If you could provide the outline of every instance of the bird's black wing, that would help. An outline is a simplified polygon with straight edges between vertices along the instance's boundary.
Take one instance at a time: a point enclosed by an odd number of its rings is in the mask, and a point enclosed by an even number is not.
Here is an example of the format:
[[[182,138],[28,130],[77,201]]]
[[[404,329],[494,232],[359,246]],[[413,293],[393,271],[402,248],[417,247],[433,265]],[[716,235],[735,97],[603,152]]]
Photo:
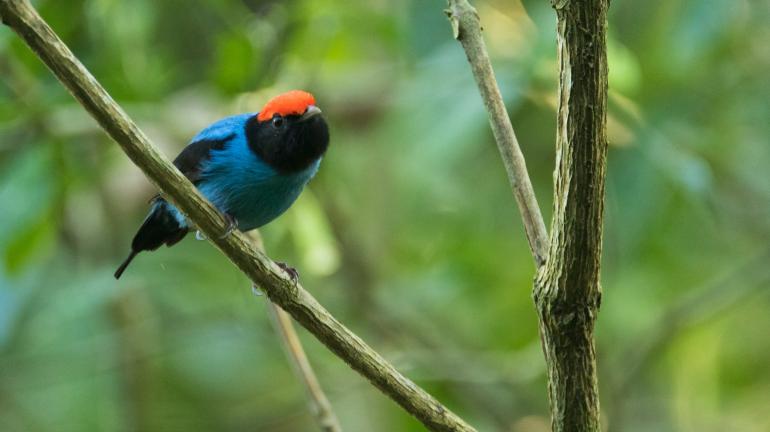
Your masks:
[[[221,139],[203,139],[195,141],[186,146],[178,156],[174,159],[173,163],[191,182],[196,183],[200,180],[202,171],[202,162],[208,159],[211,155],[211,150],[222,150],[227,142],[233,138],[236,134],[231,134]]]
[[[139,252],[149,250],[154,250],[164,244],[171,246],[183,239],[189,230],[188,226],[180,223],[175,214],[170,211],[171,205],[158,194],[152,199],[153,205],[152,209],[133,239],[130,253],[116,271],[114,275],[117,280]],[[200,139],[189,144],[173,161],[174,165],[191,181],[195,184],[201,180],[203,162],[211,157],[212,151],[223,150],[228,141],[236,135],[231,134],[220,139]]]

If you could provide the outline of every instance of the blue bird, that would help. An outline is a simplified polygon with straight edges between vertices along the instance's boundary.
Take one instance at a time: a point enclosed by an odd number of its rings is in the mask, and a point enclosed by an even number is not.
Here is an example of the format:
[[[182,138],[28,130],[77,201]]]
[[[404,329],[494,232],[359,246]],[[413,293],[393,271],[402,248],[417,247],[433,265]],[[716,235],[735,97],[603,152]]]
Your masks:
[[[295,90],[277,96],[267,102],[260,112],[236,115],[219,120],[198,133],[176,158],[173,163],[222,213],[229,222],[228,234],[235,228],[245,232],[265,225],[284,213],[298,197],[305,186],[316,173],[329,143],[328,127],[311,93]],[[113,274],[117,280],[139,252],[155,250],[164,244],[170,247],[183,239],[192,228],[191,224],[177,208],[161,197],[156,197],[146,218],[133,239],[129,255]],[[286,266],[282,266],[295,278],[297,272]]]

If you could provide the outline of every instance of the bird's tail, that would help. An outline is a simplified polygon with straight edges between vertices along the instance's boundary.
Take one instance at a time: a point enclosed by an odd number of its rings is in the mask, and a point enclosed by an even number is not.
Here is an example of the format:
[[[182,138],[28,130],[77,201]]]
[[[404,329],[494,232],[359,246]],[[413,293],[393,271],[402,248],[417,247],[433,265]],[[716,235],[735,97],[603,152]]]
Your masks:
[[[139,252],[144,251],[152,251],[164,244],[171,246],[175,244],[184,238],[188,231],[188,227],[184,223],[180,222],[176,214],[176,209],[163,199],[159,198],[154,201],[153,207],[134,237],[132,242],[130,254],[128,256],[118,268],[114,274],[115,278],[118,280],[125,270]]]
[[[122,263],[115,272],[114,275],[115,279],[119,279],[125,270],[131,262],[136,256],[139,252],[140,251],[131,250],[130,254],[128,256]]]

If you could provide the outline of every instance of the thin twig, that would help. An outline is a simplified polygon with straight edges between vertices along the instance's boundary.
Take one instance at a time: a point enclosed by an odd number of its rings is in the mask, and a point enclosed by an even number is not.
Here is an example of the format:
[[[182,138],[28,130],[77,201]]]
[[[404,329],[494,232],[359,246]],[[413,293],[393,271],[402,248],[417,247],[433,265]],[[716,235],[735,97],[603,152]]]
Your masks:
[[[274,302],[278,304],[333,352],[431,430],[438,431],[473,431],[474,429],[425,391],[400,373],[378,353],[338,321],[303,288],[265,255],[255,250],[246,236],[237,231],[224,238],[221,234],[227,231],[227,223],[219,213],[150,141],[80,62],[26,0],[0,0],[0,18],[26,42],[129,157],[197,227],[218,248]]]
[[[519,208],[530,248],[537,268],[544,265],[547,253],[548,241],[547,231],[527,169],[525,161],[500,92],[481,32],[479,17],[474,7],[466,0],[448,0],[448,7],[445,11],[452,26],[454,36],[463,46],[489,117],[490,125],[507,173],[511,187]]]
[[[309,398],[309,406],[322,432],[342,432],[341,427],[332,407],[319,382],[303,348],[290,316],[277,305],[270,301],[266,302],[275,331],[281,339],[289,361],[295,373],[303,385]],[[258,230],[253,230],[247,234],[253,241],[254,246],[261,252],[265,252],[263,238]]]
[[[324,392],[311,366],[292,323],[291,317],[276,304],[268,301],[268,305],[276,331],[281,337],[290,361],[296,374],[303,383],[309,397],[311,411],[315,417],[321,430],[325,432],[340,432],[342,429],[329,401]]]

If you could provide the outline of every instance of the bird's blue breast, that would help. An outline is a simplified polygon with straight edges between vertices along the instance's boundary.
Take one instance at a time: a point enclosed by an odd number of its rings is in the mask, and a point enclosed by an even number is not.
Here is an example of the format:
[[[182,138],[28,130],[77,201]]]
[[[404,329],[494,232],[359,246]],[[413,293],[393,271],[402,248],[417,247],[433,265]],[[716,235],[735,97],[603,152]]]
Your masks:
[[[223,149],[211,151],[210,157],[202,163],[202,172],[198,187],[202,194],[214,204],[220,211],[228,213],[237,220],[239,229],[246,231],[260,227],[268,223],[285,212],[298,197],[305,186],[318,170],[321,157],[302,171],[288,174],[279,173],[259,158],[248,146],[245,131],[246,122],[255,114],[243,114],[220,120],[200,132],[193,140],[210,139],[227,139]]]

